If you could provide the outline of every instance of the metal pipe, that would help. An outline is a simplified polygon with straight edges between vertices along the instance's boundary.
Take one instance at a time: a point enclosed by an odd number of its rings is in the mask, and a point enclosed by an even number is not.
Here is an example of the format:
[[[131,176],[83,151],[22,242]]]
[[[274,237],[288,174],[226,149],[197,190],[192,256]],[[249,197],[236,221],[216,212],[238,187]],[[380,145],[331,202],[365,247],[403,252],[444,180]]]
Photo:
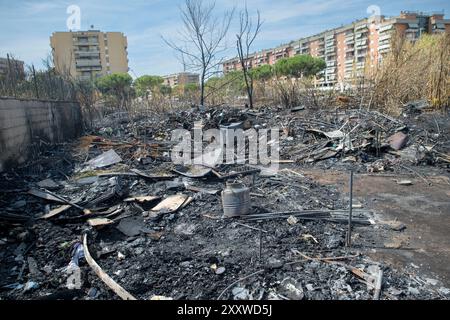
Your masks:
[[[348,225],[347,242],[347,246],[350,247],[351,247],[351,242],[352,222],[352,212],[353,192],[353,170],[351,170],[350,173],[349,192],[350,192],[349,199],[349,210]]]
[[[260,228],[259,237],[259,260],[261,264],[262,261],[262,231]]]

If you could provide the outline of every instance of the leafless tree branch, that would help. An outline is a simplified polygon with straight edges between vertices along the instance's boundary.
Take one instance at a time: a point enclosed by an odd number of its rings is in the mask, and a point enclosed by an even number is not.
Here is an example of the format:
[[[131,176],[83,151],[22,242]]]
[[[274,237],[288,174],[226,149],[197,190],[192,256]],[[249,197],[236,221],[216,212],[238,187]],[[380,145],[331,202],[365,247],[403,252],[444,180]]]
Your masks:
[[[223,61],[223,59],[218,58],[218,54],[224,50],[223,44],[231,23],[235,9],[225,12],[220,18],[215,16],[214,12],[216,5],[214,1],[206,2],[203,0],[185,0],[183,8],[180,8],[181,14],[181,18],[183,25],[183,29],[180,33],[180,38],[176,43],[163,37],[163,41],[179,55],[185,68],[200,72],[200,87],[201,91],[200,100],[200,104],[203,105],[205,101],[205,82],[210,77]]]
[[[263,22],[262,23],[259,9],[257,12],[257,18],[256,23],[257,24],[253,25],[253,21],[249,14],[248,9],[246,4],[245,9],[240,12],[239,19],[239,33],[236,35],[237,39],[236,44],[238,55],[241,65],[244,77],[249,103],[250,108],[253,108],[253,86],[254,82],[253,75],[248,71],[251,67],[250,55],[250,51],[251,47],[257,36],[260,33]]]

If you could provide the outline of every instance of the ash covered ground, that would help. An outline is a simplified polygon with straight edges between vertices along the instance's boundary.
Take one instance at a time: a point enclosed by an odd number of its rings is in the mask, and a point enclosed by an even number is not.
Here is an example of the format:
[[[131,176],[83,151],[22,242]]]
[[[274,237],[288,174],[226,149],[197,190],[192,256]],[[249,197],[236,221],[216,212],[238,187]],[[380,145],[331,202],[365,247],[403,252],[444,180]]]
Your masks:
[[[394,233],[402,232],[403,226],[384,223],[376,213],[368,210],[364,201],[354,203],[355,220],[352,233],[352,247],[346,247],[348,197],[334,185],[321,184],[302,174],[301,170],[316,168],[347,172],[379,174],[409,173],[426,180],[431,172],[449,176],[449,114],[408,112],[397,118],[374,112],[351,110],[318,112],[305,110],[211,108],[179,111],[128,118],[112,116],[97,124],[90,134],[71,143],[48,148],[38,159],[15,171],[2,174],[0,204],[1,210],[0,249],[1,299],[121,299],[93,271],[82,255],[77,260],[75,248],[81,247],[83,235],[87,235],[89,252],[104,272],[137,299],[165,298],[178,299],[319,299],[449,299],[450,291],[442,283],[419,273],[414,267],[396,269],[383,261],[372,261],[367,254]],[[236,126],[245,130],[277,127],[280,131],[280,169],[275,173],[262,172],[246,174],[239,165],[218,168],[199,177],[186,177],[170,160],[171,130],[181,128],[192,130],[195,124],[207,129]],[[229,179],[241,181],[250,188],[252,218],[224,218],[220,193]],[[179,194],[186,198],[175,210],[155,212],[154,208],[164,199]],[[93,160],[111,150],[121,159],[110,165],[95,167]],[[379,297],[376,292],[376,279],[381,281]],[[237,173],[228,179],[219,176]],[[77,280],[72,284],[74,268]],[[79,267],[69,264],[76,259]],[[96,219],[105,219],[97,224],[92,223]],[[58,214],[54,210],[66,206]],[[135,199],[149,196],[153,199]]]

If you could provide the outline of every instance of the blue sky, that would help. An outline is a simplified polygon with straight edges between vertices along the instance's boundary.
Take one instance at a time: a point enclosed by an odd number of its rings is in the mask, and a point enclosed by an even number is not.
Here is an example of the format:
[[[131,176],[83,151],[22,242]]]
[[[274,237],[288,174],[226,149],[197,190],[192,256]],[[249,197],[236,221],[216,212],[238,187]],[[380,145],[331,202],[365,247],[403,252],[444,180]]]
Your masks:
[[[78,5],[81,9],[81,29],[88,29],[91,24],[103,31],[122,31],[128,38],[128,48],[131,73],[134,77],[146,74],[157,74],[162,75],[182,71],[182,66],[172,51],[161,39],[161,35],[175,40],[180,27],[179,8],[184,0],[69,0],[41,1],[19,0],[0,0],[0,57],[10,53],[29,64],[33,63],[38,67],[42,66],[41,60],[50,54],[49,38],[53,31],[67,31],[66,21],[69,16],[66,12],[68,5]],[[446,18],[450,18],[450,1],[446,0],[350,0],[246,0],[251,11],[259,9],[264,22],[262,31],[254,45],[255,50],[272,47],[301,37],[306,36],[368,16],[367,8],[372,5],[378,6],[382,14],[388,16],[398,15],[401,10],[440,11],[444,10]],[[233,7],[242,8],[244,0],[216,0],[216,9],[218,13]],[[225,56],[231,57],[235,55],[234,42],[236,23],[231,28],[227,42],[230,47]]]

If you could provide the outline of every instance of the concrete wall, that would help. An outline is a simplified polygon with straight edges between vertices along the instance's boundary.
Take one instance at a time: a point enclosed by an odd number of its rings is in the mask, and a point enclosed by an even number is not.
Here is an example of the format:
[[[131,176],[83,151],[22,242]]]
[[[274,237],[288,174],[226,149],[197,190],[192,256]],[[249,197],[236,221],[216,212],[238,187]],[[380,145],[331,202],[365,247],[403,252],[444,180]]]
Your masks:
[[[21,100],[9,98],[0,98],[0,172],[12,168],[19,164],[23,163],[29,159],[31,151],[39,145],[41,140],[47,143],[60,143],[78,137],[82,132],[82,116],[80,107],[77,103],[71,102],[40,101],[34,100]]]

